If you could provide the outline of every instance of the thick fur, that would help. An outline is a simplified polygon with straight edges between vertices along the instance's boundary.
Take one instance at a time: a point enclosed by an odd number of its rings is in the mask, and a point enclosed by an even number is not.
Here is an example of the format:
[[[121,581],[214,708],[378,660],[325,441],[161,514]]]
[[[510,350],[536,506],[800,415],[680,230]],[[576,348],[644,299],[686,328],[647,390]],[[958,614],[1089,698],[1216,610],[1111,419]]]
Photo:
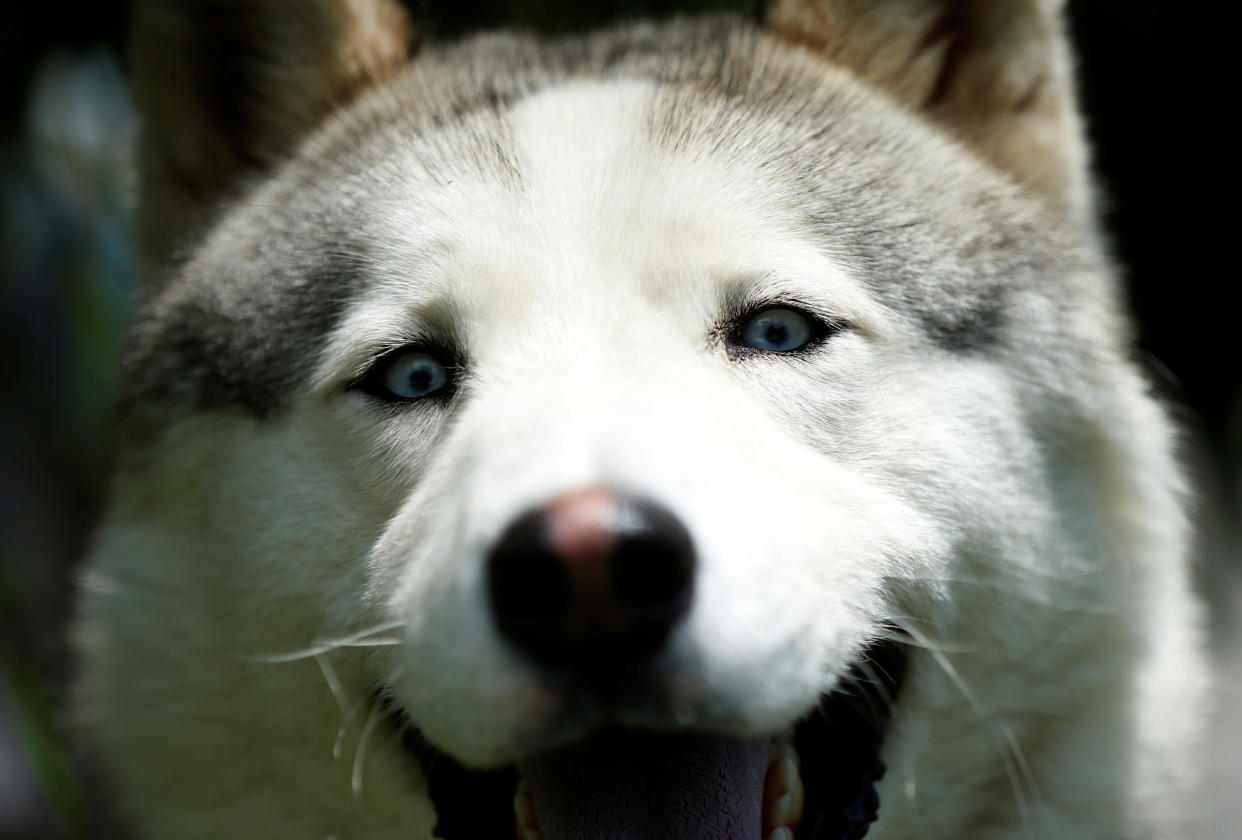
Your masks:
[[[222,60],[251,81],[245,113],[280,115],[235,133],[195,86],[212,72],[138,65],[144,127],[144,248],[153,274],[128,355],[118,473],[82,588],[78,716],[142,838],[427,838],[435,818],[418,767],[373,704],[373,686],[386,684],[432,744],[473,767],[502,765],[582,735],[601,721],[500,639],[489,613],[482,560],[501,529],[523,511],[569,489],[604,484],[657,499],[687,523],[701,558],[695,605],[655,664],[664,688],[624,712],[634,727],[685,725],[749,735],[786,730],[834,686],[861,649],[895,624],[910,647],[910,670],[886,744],[878,838],[1175,838],[1193,831],[1197,731],[1205,680],[1185,560],[1187,535],[1172,430],[1132,362],[1109,264],[1091,218],[1087,171],[1056,9],[1033,3],[775,2],[766,30],[737,19],[680,20],[552,43],[501,33],[412,54],[412,25],[357,26],[399,14],[385,3],[299,3],[300,24],[350,59],[312,78],[272,70],[290,51],[270,42],[276,5],[233,51],[168,52],[168,62]],[[432,338],[461,352],[461,388],[452,402],[384,406],[348,387],[383,349]],[[728,319],[771,302],[792,302],[850,326],[807,355],[738,356],[725,345]],[[178,3],[138,3],[139,53],[167,26],[187,25]]]

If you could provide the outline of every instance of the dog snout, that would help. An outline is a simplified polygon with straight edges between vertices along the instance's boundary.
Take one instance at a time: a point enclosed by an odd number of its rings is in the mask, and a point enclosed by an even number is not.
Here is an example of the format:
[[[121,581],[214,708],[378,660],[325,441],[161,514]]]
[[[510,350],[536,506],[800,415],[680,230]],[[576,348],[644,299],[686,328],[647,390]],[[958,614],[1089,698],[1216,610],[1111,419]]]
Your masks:
[[[691,605],[696,561],[691,535],[671,510],[653,502],[597,487],[564,494],[517,518],[502,533],[490,555],[488,572],[492,607],[501,633],[539,663],[566,672],[599,692],[609,692],[663,647],[668,635]]]

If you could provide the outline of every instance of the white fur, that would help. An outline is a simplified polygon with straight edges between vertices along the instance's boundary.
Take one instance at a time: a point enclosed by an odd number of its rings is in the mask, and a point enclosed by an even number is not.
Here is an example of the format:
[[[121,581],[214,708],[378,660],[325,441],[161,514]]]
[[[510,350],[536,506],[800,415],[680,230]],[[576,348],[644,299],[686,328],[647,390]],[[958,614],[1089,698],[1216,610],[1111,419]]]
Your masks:
[[[886,752],[890,768],[875,837],[1099,838],[1160,836],[1163,803],[1181,792],[1183,728],[1163,711],[1199,696],[1192,603],[1179,557],[1184,539],[1165,422],[1129,365],[1106,345],[1088,362],[1043,348],[964,358],[920,344],[917,329],[878,304],[851,268],[828,259],[784,208],[780,187],[739,161],[674,160],[642,139],[650,84],[624,81],[564,84],[521,101],[511,120],[525,188],[508,191],[466,174],[406,207],[392,197],[375,214],[385,230],[382,279],[348,309],[305,393],[277,423],[215,413],[178,419],[122,478],[90,565],[81,642],[86,654],[83,707],[125,784],[145,790],[136,820],[151,837],[428,838],[431,816],[415,765],[369,718],[365,697],[376,679],[389,683],[431,741],[473,766],[501,764],[582,734],[600,718],[577,710],[495,633],[484,587],[484,552],[513,517],[567,489],[603,484],[657,498],[686,522],[702,559],[694,608],[656,664],[670,688],[624,714],[633,725],[693,725],[748,734],[784,730],[809,709],[890,615],[920,637]],[[416,333],[428,303],[448,300],[464,311],[475,374],[453,419],[426,408],[388,416],[342,388],[370,352]],[[723,288],[739,283],[795,295],[853,323],[815,358],[732,361],[708,335]],[[391,645],[333,650],[293,661],[263,661],[376,627]],[[1091,342],[1097,313],[1083,312],[1075,330]]]

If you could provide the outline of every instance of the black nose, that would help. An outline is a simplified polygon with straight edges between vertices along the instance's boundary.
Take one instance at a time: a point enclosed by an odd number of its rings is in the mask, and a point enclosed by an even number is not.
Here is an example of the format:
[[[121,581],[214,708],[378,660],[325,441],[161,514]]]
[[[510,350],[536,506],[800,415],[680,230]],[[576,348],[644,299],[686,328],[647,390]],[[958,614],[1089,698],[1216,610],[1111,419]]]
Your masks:
[[[655,503],[594,488],[566,494],[512,522],[499,538],[489,558],[489,580],[492,605],[499,628],[507,638],[541,663],[563,670],[599,690],[609,691],[658,651],[691,603],[695,562],[692,540],[686,529],[672,513]]]

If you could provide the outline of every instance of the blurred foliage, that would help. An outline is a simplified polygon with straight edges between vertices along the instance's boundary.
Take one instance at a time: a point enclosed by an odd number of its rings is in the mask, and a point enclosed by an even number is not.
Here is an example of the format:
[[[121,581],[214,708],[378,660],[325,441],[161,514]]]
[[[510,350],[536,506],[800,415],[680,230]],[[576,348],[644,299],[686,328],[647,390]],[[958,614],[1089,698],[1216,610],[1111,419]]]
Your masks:
[[[129,196],[127,155],[133,123],[122,74],[114,58],[100,47],[85,53],[48,55],[32,76],[19,131],[0,150],[0,345],[10,364],[0,384],[0,528],[5,535],[0,577],[0,754],[0,837],[84,837],[88,822],[83,798],[67,756],[60,748],[59,692],[66,663],[64,621],[69,601],[70,564],[79,551],[100,495],[122,336],[131,306],[135,267],[127,235]]]

